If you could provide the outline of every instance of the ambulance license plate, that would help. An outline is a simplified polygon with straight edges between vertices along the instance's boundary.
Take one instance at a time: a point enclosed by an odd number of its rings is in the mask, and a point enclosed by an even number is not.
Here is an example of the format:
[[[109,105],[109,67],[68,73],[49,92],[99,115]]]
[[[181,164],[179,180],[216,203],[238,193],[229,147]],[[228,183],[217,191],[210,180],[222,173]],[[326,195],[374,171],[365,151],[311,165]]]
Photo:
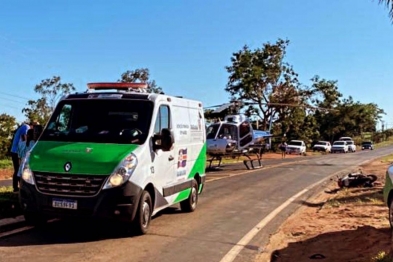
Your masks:
[[[52,206],[55,208],[72,209],[77,209],[77,202],[76,200],[58,199],[53,199],[52,202]]]

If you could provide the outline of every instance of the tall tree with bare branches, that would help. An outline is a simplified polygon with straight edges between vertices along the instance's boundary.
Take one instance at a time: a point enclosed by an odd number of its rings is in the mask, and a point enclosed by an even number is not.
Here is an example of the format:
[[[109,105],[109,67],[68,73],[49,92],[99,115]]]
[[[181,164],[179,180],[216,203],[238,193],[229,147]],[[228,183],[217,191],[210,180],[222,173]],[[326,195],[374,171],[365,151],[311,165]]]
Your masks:
[[[389,12],[389,16],[393,21],[393,0],[377,0],[380,2],[378,3],[384,5],[388,8]]]

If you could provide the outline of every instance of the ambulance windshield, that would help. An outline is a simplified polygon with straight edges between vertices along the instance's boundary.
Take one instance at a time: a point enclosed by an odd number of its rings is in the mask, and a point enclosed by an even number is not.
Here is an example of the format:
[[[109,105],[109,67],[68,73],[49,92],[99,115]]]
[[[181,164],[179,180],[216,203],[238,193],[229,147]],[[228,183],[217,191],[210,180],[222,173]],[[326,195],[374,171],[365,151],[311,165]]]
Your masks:
[[[115,143],[126,144],[143,144],[147,138],[152,117],[153,103],[149,101],[123,100],[113,99],[115,100],[81,100],[63,101],[59,103],[40,139],[41,140],[73,142]]]

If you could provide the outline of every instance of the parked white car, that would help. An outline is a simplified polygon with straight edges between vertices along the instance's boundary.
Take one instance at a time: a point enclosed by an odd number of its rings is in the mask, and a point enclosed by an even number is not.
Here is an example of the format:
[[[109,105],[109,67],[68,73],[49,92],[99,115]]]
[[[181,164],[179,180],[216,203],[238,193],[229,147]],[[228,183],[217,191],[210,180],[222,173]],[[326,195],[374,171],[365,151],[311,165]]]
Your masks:
[[[319,141],[313,146],[313,150],[314,152],[316,151],[331,152],[331,146],[330,142],[326,141]]]
[[[291,153],[300,154],[305,154],[306,150],[306,146],[304,141],[300,140],[291,140],[288,144],[286,148],[286,153],[291,154]]]
[[[348,146],[348,151],[351,152],[356,152],[356,146],[354,142],[355,141],[346,141]]]
[[[347,153],[348,151],[348,146],[347,141],[335,141],[332,146],[331,151],[331,153],[335,153],[338,152],[343,153]]]

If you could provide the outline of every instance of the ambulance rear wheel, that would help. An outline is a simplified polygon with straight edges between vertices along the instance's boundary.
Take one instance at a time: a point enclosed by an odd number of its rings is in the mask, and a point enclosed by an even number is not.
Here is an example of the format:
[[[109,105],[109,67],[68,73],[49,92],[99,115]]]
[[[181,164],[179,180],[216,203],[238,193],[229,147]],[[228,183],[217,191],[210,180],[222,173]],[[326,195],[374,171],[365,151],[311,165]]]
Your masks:
[[[133,226],[135,230],[136,233],[140,235],[148,233],[147,232],[150,224],[152,211],[152,200],[150,195],[148,191],[143,191],[143,192],[140,199],[137,212],[133,222]]]
[[[198,201],[198,184],[196,180],[194,179],[193,178],[191,190],[189,197],[185,200],[181,202],[180,203],[181,210],[185,212],[192,212],[196,209]]]

